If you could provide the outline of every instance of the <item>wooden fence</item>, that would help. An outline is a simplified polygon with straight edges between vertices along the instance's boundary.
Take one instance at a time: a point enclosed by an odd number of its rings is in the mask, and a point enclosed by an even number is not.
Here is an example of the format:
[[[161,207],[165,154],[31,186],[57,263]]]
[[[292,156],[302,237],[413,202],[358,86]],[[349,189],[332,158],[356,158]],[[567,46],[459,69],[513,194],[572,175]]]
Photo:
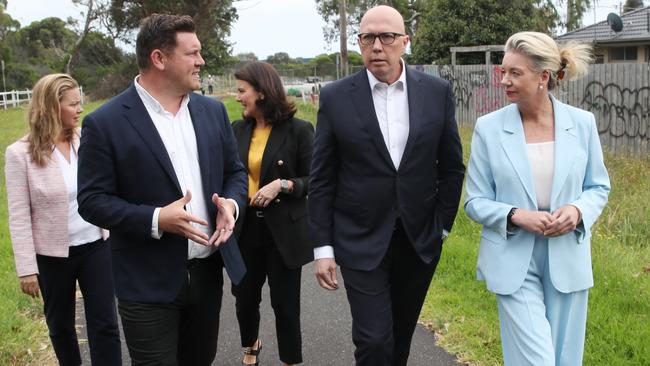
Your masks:
[[[7,92],[0,92],[0,107],[6,110],[9,107],[17,107],[23,104],[27,104],[31,101],[32,95],[32,91],[30,90],[18,91],[14,90]],[[84,96],[83,87],[80,86],[79,88],[81,96],[81,103],[84,104]]]
[[[564,81],[553,93],[558,99],[568,104],[590,111],[594,113],[603,147],[616,154],[644,157],[650,157],[650,64],[605,64],[591,65],[588,76],[577,81]],[[416,68],[433,75],[441,77],[452,83],[456,101],[456,116],[459,124],[472,126],[478,117],[507,105],[504,91],[500,84],[501,77],[499,65],[471,65],[453,66],[423,65]]]
[[[32,94],[31,90],[18,91],[14,91],[4,92],[0,92],[0,104],[5,110],[9,107],[16,107],[22,104],[28,104],[31,99],[31,94]]]

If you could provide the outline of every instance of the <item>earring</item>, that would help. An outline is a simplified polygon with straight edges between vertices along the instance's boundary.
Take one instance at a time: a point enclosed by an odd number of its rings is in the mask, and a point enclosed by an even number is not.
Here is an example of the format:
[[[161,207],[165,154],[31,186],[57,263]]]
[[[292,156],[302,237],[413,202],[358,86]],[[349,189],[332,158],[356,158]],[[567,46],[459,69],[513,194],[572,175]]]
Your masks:
[[[544,86],[543,88],[543,84],[539,84],[539,90],[543,90]]]

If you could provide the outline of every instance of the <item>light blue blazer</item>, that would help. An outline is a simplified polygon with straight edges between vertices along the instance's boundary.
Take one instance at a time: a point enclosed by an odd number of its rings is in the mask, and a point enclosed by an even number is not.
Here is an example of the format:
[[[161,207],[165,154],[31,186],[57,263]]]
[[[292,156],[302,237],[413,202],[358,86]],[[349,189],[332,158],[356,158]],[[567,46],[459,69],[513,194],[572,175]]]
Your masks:
[[[499,110],[479,118],[474,129],[466,186],[465,210],[470,218],[483,226],[478,261],[477,276],[479,280],[485,280],[489,291],[499,294],[508,295],[520,289],[529,267],[536,235],[518,228],[511,233],[506,232],[507,215],[511,208],[516,207],[531,210],[538,210],[521,117],[516,104],[511,104]],[[558,291],[565,293],[587,289],[593,286],[590,241],[592,226],[606,204],[610,188],[609,177],[605,166],[595,119],[592,113],[564,104],[551,97],[554,109],[555,125],[555,167],[551,197],[551,212],[567,204],[578,206],[582,216],[582,221],[574,232],[548,239],[548,256],[551,281]]]

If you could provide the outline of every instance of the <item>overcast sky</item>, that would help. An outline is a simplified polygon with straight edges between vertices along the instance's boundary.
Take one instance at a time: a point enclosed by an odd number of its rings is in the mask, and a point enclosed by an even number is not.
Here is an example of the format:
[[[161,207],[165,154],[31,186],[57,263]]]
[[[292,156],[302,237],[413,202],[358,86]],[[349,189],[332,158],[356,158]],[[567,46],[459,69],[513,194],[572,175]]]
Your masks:
[[[233,44],[233,53],[254,52],[260,60],[277,52],[287,52],[292,58],[301,57],[309,58],[322,53],[331,53],[338,49],[338,42],[328,45],[324,40],[322,29],[325,24],[317,12],[315,0],[241,0],[236,3],[239,18],[232,28],[230,40]],[[8,0],[7,12],[23,26],[46,17],[55,16],[65,20],[69,16],[80,18],[80,9],[75,7],[70,0]],[[595,0],[595,18],[593,8],[583,17],[583,24],[588,25],[605,19],[609,12],[618,12],[620,0]],[[358,51],[357,46],[350,46],[349,49]]]

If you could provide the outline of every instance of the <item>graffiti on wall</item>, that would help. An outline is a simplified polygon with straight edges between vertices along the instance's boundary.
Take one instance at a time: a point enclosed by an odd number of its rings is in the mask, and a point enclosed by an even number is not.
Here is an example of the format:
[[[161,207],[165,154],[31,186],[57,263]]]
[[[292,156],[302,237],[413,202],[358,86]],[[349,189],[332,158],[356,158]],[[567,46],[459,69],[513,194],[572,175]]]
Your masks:
[[[599,133],[604,134],[608,133],[612,136],[617,137],[625,136],[636,138],[650,139],[650,86],[646,86],[636,89],[632,89],[613,83],[604,84],[598,81],[592,81],[585,87],[584,96],[580,104],[581,107],[596,114]]]
[[[453,66],[446,65],[441,67],[438,72],[440,77],[451,83],[457,107],[468,110],[472,107],[478,114],[483,114],[491,112],[498,109],[503,105],[502,98],[499,97],[501,86],[501,74],[499,66],[495,66],[490,74],[487,70],[472,71],[463,73],[455,73]]]

